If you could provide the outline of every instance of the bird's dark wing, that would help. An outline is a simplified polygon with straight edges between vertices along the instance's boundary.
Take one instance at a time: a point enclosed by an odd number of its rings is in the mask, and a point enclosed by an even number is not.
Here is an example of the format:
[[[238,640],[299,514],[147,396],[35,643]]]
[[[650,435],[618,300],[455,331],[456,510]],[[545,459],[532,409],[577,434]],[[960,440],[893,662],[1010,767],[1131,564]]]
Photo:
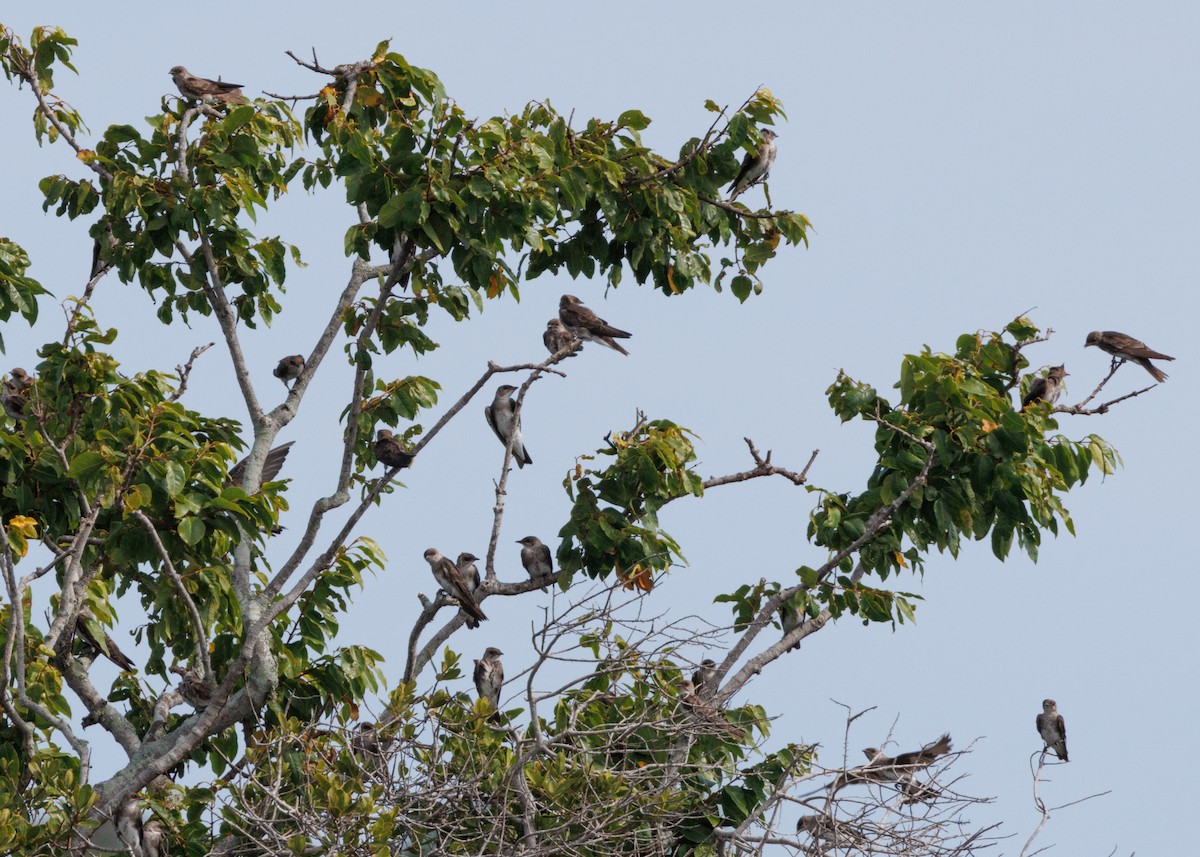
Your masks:
[[[262,469],[261,482],[273,482],[278,475],[295,441],[290,441],[269,451]]]
[[[1174,358],[1149,348],[1143,342],[1125,334],[1113,331],[1106,331],[1104,335],[1111,345],[1118,350],[1133,357],[1173,360]]]
[[[494,415],[494,410],[492,405],[487,405],[484,409],[485,417],[489,426],[490,426],[497,437],[502,443],[507,443],[507,439],[501,433],[497,426]]]
[[[1032,381],[1026,395],[1022,401],[1022,408],[1028,407],[1029,405],[1042,399],[1045,394],[1047,383],[1046,379],[1042,377],[1038,377]]]

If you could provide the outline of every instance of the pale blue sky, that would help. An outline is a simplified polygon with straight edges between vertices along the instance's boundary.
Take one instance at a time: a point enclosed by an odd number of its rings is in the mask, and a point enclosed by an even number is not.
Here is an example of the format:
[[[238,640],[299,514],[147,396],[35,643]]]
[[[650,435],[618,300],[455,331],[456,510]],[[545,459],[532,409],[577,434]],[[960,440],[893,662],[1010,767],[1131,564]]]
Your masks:
[[[955,770],[970,773],[964,791],[998,798],[972,815],[1014,836],[998,850],[1015,855],[1035,824],[1027,761],[1040,744],[1032,724],[1043,697],[1055,696],[1068,723],[1072,761],[1041,792],[1054,805],[1110,788],[1112,795],[1057,812],[1039,841],[1071,854],[1177,853],[1195,785],[1196,632],[1187,608],[1200,594],[1190,543],[1197,469],[1190,439],[1198,397],[1192,336],[1197,310],[1199,10],[1190,3],[778,3],[752,28],[733,4],[388,4],[206,4],[207,18],[158,4],[37,3],[1,15],[24,39],[34,23],[58,23],[79,39],[80,79],[62,73],[58,87],[95,129],[157,113],[172,65],[246,84],[248,94],[315,91],[318,82],[283,55],[315,49],[326,66],[363,58],[386,36],[412,63],[434,69],[468,115],[491,116],[544,97],[579,121],[638,108],[655,120],[643,137],[668,155],[711,122],[705,99],[735,106],[766,84],[788,107],[770,187],[775,204],[806,213],[814,224],[810,250],[785,250],[765,271],[766,292],[745,305],[703,289],[674,300],[627,282],[604,301],[601,285],[542,277],[524,287],[522,304],[494,305],[468,325],[433,324],[443,349],[417,362],[394,355],[381,371],[436,377],[451,403],[491,359],[511,363],[541,356],[540,333],[564,290],[577,294],[612,322],[634,332],[628,358],[595,347],[531,390],[523,420],[534,465],[510,477],[501,576],[520,576],[515,539],[532,532],[551,542],[568,509],[560,481],[576,454],[594,449],[609,429],[628,427],[638,407],[697,431],[704,476],[746,468],[745,435],[796,469],[819,447],[812,483],[857,492],[873,460],[869,427],[838,424],[822,394],[840,369],[887,390],[903,356],[924,344],[947,351],[961,332],[997,328],[1022,311],[1056,335],[1030,356],[1035,365],[1067,363],[1070,402],[1085,396],[1108,368],[1106,355],[1081,348],[1090,329],[1121,329],[1176,357],[1167,384],[1103,417],[1062,419],[1063,432],[1077,438],[1096,431],[1118,447],[1126,468],[1067,497],[1079,537],[1045,541],[1037,567],[1018,556],[1001,565],[985,543],[930,561],[926,578],[896,584],[924,595],[916,626],[864,628],[852,619],[833,624],[759,678],[743,695],[779,717],[772,741],[816,741],[840,757],[844,714],[829,698],[875,711],[855,723],[850,749],[881,743],[892,724],[903,750],[950,730],[959,748],[983,738]],[[422,549],[485,551],[501,449],[483,422],[481,397],[428,449],[402,491],[366,517],[361,531],[380,540],[392,563],[357,600],[343,633],[384,653],[397,676],[418,591],[433,592]],[[691,561],[653,593],[651,609],[684,609],[721,623],[729,616],[711,597],[762,576],[784,580],[794,567],[823,559],[801,537],[814,498],[787,485],[755,482],[675,504],[662,518]],[[341,235],[352,219],[335,192],[308,199],[297,189],[261,226],[299,245],[311,267],[290,273],[284,314],[245,340],[268,398],[283,392],[269,373],[279,355],[308,350],[329,300],[348,276]],[[60,298],[81,291],[91,257],[84,227],[41,215],[37,179],[54,171],[83,174],[65,146],[37,149],[27,121],[33,98],[9,88],[0,144],[8,168],[0,230],[34,256],[34,274]],[[123,326],[114,349],[127,371],[174,368],[193,346],[219,337],[209,320],[161,330],[141,292],[107,280],[96,301],[100,322]],[[319,454],[340,435],[333,422],[349,373],[332,361],[283,438],[298,441],[289,465],[295,518],[330,482],[336,465]],[[467,659],[498,642],[510,674],[519,672],[538,598],[487,602],[492,622],[451,642]],[[245,419],[217,348],[197,366],[187,404]],[[10,323],[4,367],[34,364],[33,347],[60,334],[61,317],[47,301],[38,332]],[[1108,389],[1117,395],[1148,383],[1142,369],[1123,367]],[[125,606],[124,628],[142,621]]]

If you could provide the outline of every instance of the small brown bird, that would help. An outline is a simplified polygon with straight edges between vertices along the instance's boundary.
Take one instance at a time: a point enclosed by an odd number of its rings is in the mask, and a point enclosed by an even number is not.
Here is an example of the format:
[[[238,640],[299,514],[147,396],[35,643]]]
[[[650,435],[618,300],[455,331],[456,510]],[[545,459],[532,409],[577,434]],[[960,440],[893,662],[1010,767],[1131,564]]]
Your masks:
[[[531,580],[543,580],[554,575],[553,563],[550,550],[537,536],[526,536],[516,542],[522,545],[520,556],[522,565],[528,574]]]
[[[882,783],[899,782],[907,803],[929,800],[937,796],[938,792],[931,787],[917,782],[914,775],[918,771],[928,767],[939,757],[951,752],[951,737],[945,734],[936,741],[925,746],[921,750],[902,753],[893,758],[884,755],[875,747],[864,748],[862,752],[870,760],[864,767],[841,774],[831,787],[835,791],[848,784],[869,782]]]
[[[503,444],[507,445],[510,434],[515,436],[512,446],[512,455],[519,468],[523,468],[526,464],[531,464],[532,460],[523,442],[520,419],[516,412],[516,402],[512,395],[518,389],[510,385],[502,385],[497,388],[492,404],[485,406],[485,417],[488,424]]]
[[[143,842],[142,802],[136,793],[130,793],[124,799],[113,815],[112,819],[113,825],[118,837],[130,854],[143,855],[142,846]]]
[[[717,666],[714,660],[706,658],[701,661],[698,669],[693,672],[692,683],[696,691],[702,699],[710,698],[715,689],[712,685],[712,681],[715,675]]]
[[[273,375],[281,380],[284,384],[286,388],[291,389],[289,382],[292,382],[299,377],[305,366],[305,358],[299,354],[284,357],[280,360],[273,371]]]
[[[114,641],[97,621],[89,608],[85,606],[80,609],[77,616],[75,628],[76,636],[87,644],[95,653],[102,655],[116,665],[122,670],[132,672],[136,668],[134,662],[122,652]]]
[[[710,702],[699,695],[693,682],[687,679],[682,679],[677,683],[679,703],[699,720],[725,733],[733,740],[739,741],[747,736],[745,730],[727,721],[722,715],[719,709]]]
[[[155,818],[144,823],[141,841],[143,857],[165,857],[166,851],[164,846],[165,828],[163,824]]]
[[[470,585],[473,592],[478,589],[481,583],[481,578],[480,573],[476,564],[480,559],[469,552],[461,552],[458,556],[455,564],[457,568]]]
[[[543,335],[543,342],[547,349],[552,355],[569,347],[570,351],[566,356],[573,357],[582,349],[582,343],[568,330],[558,317],[550,319],[547,323],[546,330]]]
[[[23,419],[26,413],[25,408],[28,402],[28,394],[34,385],[37,379],[31,376],[22,368],[18,367],[11,369],[10,378],[3,382],[3,386],[0,390],[0,401],[6,414],[15,420],[19,421]]]
[[[1064,365],[1049,368],[1046,376],[1035,377],[1031,382],[1025,397],[1022,401],[1022,411],[1041,400],[1053,405],[1062,393],[1063,380],[1068,374]]]
[[[488,617],[483,612],[474,598],[471,582],[458,568],[455,564],[433,547],[424,551],[424,557],[429,564],[434,577],[439,586],[451,597],[458,601],[463,613],[467,616],[466,623],[468,628],[478,628],[481,621],[486,621]]]
[[[1044,699],[1043,704],[1043,713],[1036,716],[1036,724],[1038,732],[1044,741],[1047,749],[1053,750],[1059,759],[1065,762],[1069,761],[1067,752],[1065,723],[1063,717],[1058,713],[1056,702],[1052,699]]]
[[[747,153],[743,160],[740,171],[729,188],[731,192],[729,198],[731,202],[741,193],[758,182],[767,180],[769,173],[777,154],[776,133],[770,129],[760,129],[760,135],[763,141],[757,151],[753,153]]]
[[[610,325],[585,306],[580,299],[572,295],[564,294],[560,300],[559,317],[564,326],[575,336],[581,340],[597,342],[626,355],[630,353],[613,340],[619,338],[630,338],[631,334]]]
[[[500,656],[504,653],[496,647],[488,647],[485,651],[483,657],[474,661],[473,679],[479,698],[488,700],[494,710],[499,711],[499,696],[504,680],[504,671]]]
[[[1087,337],[1084,347],[1095,346],[1113,356],[1114,361],[1131,361],[1140,365],[1158,382],[1164,382],[1169,376],[1150,362],[1150,358],[1173,361],[1175,358],[1149,348],[1143,342],[1125,334],[1115,331],[1092,331]]]
[[[10,374],[10,378],[6,385],[11,385],[14,392],[23,393],[27,393],[34,385],[37,379],[29,374],[22,367],[15,367]]]
[[[184,700],[197,710],[205,709],[211,700],[213,689],[195,670],[190,668],[186,669],[176,665],[170,667],[169,671],[181,676],[179,691]]]
[[[277,478],[294,442],[290,441],[270,450],[265,459],[260,476],[260,486]],[[230,470],[225,483],[226,486],[244,487],[244,480],[248,457],[239,461]]]
[[[406,451],[400,441],[394,437],[392,430],[380,429],[377,434],[377,438],[373,446],[373,452],[377,461],[390,468],[405,468],[410,466],[415,459],[414,455]]]
[[[780,607],[779,611],[781,624],[784,637],[801,626],[804,622],[805,616],[799,612],[791,601],[785,601]],[[789,648],[790,652],[801,648],[801,641],[797,641],[794,645]]]
[[[249,103],[241,91],[241,85],[199,77],[189,73],[185,67],[178,65],[170,69],[169,73],[183,97],[190,100],[202,100],[213,99],[229,103],[242,104]]]

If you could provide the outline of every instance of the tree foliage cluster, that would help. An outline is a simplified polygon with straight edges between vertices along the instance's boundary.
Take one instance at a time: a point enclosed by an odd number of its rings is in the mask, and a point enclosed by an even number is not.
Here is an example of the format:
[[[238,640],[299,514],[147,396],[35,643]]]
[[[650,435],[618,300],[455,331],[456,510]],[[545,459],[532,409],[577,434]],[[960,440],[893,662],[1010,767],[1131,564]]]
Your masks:
[[[78,842],[140,793],[177,853],[458,853],[711,854],[778,837],[778,808],[789,793],[824,772],[811,746],[765,748],[770,712],[732,699],[757,675],[835,618],[912,622],[916,598],[890,586],[901,571],[923,572],[932,548],[957,556],[963,540],[987,539],[1002,560],[1015,543],[1035,559],[1042,532],[1073,526],[1060,497],[1117,458],[1101,437],[1066,438],[1051,405],[1019,408],[1026,349],[1043,339],[1028,318],[961,337],[950,354],[925,349],[903,359],[893,398],[842,373],[827,390],[834,413],[874,424],[877,461],[860,492],[818,488],[749,445],[753,468],[703,479],[688,430],[664,418],[642,418],[588,455],[563,480],[572,507],[554,548],[562,601],[534,641],[534,664],[515,707],[498,712],[451,686],[465,672],[449,641],[463,622],[444,597],[423,606],[402,681],[369,649],[337,636],[346,602],[387,559],[358,524],[373,505],[396,502],[396,468],[377,469],[371,438],[390,426],[416,457],[495,373],[524,373],[519,401],[570,353],[518,367],[492,366],[426,429],[421,421],[444,405],[441,382],[420,376],[380,377],[376,356],[436,349],[426,324],[437,309],[462,323],[548,272],[619,286],[627,274],[671,297],[707,285],[745,301],[764,287],[763,269],[784,245],[808,241],[804,215],[723,202],[722,192],[763,127],[783,118],[782,105],[764,88],[733,112],[708,101],[713,124],[666,158],[640,141],[650,120],[635,109],[577,126],[544,101],[486,121],[467,118],[434,75],[380,44],[369,59],[328,68],[302,61],[322,82],[299,117],[299,99],[265,98],[237,107],[167,97],[145,126],[111,125],[88,148],[82,116],[54,94],[54,72],[71,66],[72,38],[56,28],[38,28],[26,43],[0,25],[0,68],[33,95],[36,139],[74,147],[82,175],[43,178],[44,210],[90,223],[97,265],[69,308],[64,336],[41,347],[25,413],[0,425],[0,520],[4,521],[0,773],[0,850],[38,855]],[[716,601],[729,603],[731,628],[716,642],[685,626],[637,618],[684,548],[659,525],[663,505],[758,477],[783,477],[815,494],[807,531],[813,556],[785,580],[746,580]],[[301,266],[302,251],[282,236],[258,234],[256,218],[298,182],[302,189],[341,187],[351,223],[343,235],[349,280],[321,311],[328,320],[282,404],[268,409],[250,380],[241,342],[287,307],[285,285]],[[232,361],[249,426],[187,408],[187,367],[122,371],[107,349],[119,333],[94,317],[89,298],[106,274],[141,287],[166,325],[212,318]],[[337,484],[308,511],[296,551],[267,562],[272,532],[287,509],[287,484],[259,479],[269,449],[301,407],[311,379],[338,343],[356,370],[343,412],[344,438]],[[102,638],[118,609],[140,612],[137,667],[100,688],[81,627]],[[17,243],[0,238],[0,321],[35,320],[49,290],[30,276],[32,261]],[[512,448],[509,443],[497,490],[497,510],[480,599],[539,591],[537,581],[499,582],[493,563]],[[700,690],[689,684],[688,646],[712,645],[717,672]],[[92,777],[92,743],[116,744],[128,762],[102,781]],[[552,692],[538,686],[540,668],[586,658],[591,666]],[[209,700],[189,706],[169,669],[187,666]],[[35,614],[32,586],[53,578],[47,624]],[[382,693],[386,714],[369,724],[361,708]],[[251,443],[237,479],[230,476],[248,427]]]

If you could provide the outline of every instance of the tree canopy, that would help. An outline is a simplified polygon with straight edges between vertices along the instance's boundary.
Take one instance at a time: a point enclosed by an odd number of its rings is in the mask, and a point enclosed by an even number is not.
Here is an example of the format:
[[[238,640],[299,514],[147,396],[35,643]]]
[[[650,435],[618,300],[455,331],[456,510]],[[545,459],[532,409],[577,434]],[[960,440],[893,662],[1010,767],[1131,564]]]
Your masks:
[[[780,465],[748,439],[748,470],[705,478],[696,470],[695,430],[646,413],[604,438],[579,439],[578,464],[563,476],[571,511],[556,534],[552,579],[500,580],[495,565],[515,441],[505,437],[490,538],[475,601],[558,592],[532,651],[507,655],[525,666],[519,704],[505,709],[461,691],[465,615],[447,592],[423,600],[403,665],[385,662],[340,625],[347,601],[387,564],[363,516],[399,500],[402,472],[494,381],[512,379],[516,415],[541,378],[569,374],[576,343],[518,365],[489,364],[469,389],[447,391],[436,377],[381,375],[382,355],[419,356],[439,346],[426,330],[435,312],[467,325],[494,301],[515,300],[543,274],[654,288],[669,297],[707,286],[747,302],[769,285],[770,260],[809,239],[804,214],[726,201],[725,189],[784,109],[765,87],[733,110],[708,100],[713,121],[668,157],[642,144],[643,113],[579,122],[543,102],[489,120],[468,119],[434,75],[380,43],[368,59],[330,67],[297,59],[320,83],[315,95],[255,98],[251,103],[170,96],[144,125],[112,125],[90,143],[81,114],[54,94],[54,75],[71,66],[72,37],[47,26],[25,41],[0,25],[0,68],[32,95],[37,140],[73,147],[80,173],[43,178],[44,210],[89,224],[96,260],[58,338],[41,346],[30,386],[6,386],[15,405],[0,427],[0,518],[5,526],[0,768],[0,850],[41,855],[86,840],[132,805],[144,832],[154,824],[174,854],[413,854],[442,853],[715,854],[765,843],[856,846],[884,840],[911,853],[971,853],[973,836],[935,819],[908,831],[887,820],[887,802],[943,804],[949,820],[971,799],[913,781],[914,771],[849,771],[808,744],[768,745],[772,713],[746,699],[755,678],[835,619],[909,624],[920,600],[898,586],[936,551],[956,558],[964,541],[986,540],[1001,561],[1017,548],[1035,559],[1043,533],[1074,529],[1062,496],[1119,459],[1098,434],[1074,439],[1060,432],[1061,415],[1105,413],[1114,402],[1091,405],[1115,370],[1080,404],[1022,403],[1033,381],[1027,351],[1047,339],[1026,316],[903,357],[888,395],[842,372],[830,380],[828,405],[839,418],[873,425],[875,464],[858,489],[810,485],[809,462]],[[685,649],[707,633],[684,621],[646,621],[643,611],[670,613],[654,589],[685,551],[658,521],[663,506],[741,481],[781,478],[813,496],[805,551],[785,580],[744,572],[717,601],[728,604],[730,636],[697,686]],[[317,311],[326,319],[277,407],[253,383],[241,342],[280,313],[304,254],[284,236],[259,234],[257,219],[288,191],[335,187],[345,196],[348,279]],[[175,369],[122,366],[106,351],[121,331],[93,313],[91,295],[106,276],[142,289],[165,326],[213,318],[228,352],[247,423],[205,415],[186,406],[190,362]],[[275,480],[270,455],[335,345],[355,369],[338,421],[343,431],[337,484],[288,524],[304,530],[295,551],[279,555],[270,541],[288,507],[287,473]],[[34,261],[14,242],[0,238],[0,320],[33,320],[52,291],[29,275]],[[134,657],[109,688],[94,682],[91,665],[117,654],[107,633],[118,610],[145,612]],[[825,789],[796,833],[780,829],[778,807],[814,783]],[[116,745],[128,761],[110,777],[93,777],[93,746]],[[852,785],[898,782],[847,816],[842,800]],[[380,462],[379,429],[393,431],[404,460]],[[45,622],[31,591],[53,578]],[[383,697],[386,715],[370,723],[363,704]]]

